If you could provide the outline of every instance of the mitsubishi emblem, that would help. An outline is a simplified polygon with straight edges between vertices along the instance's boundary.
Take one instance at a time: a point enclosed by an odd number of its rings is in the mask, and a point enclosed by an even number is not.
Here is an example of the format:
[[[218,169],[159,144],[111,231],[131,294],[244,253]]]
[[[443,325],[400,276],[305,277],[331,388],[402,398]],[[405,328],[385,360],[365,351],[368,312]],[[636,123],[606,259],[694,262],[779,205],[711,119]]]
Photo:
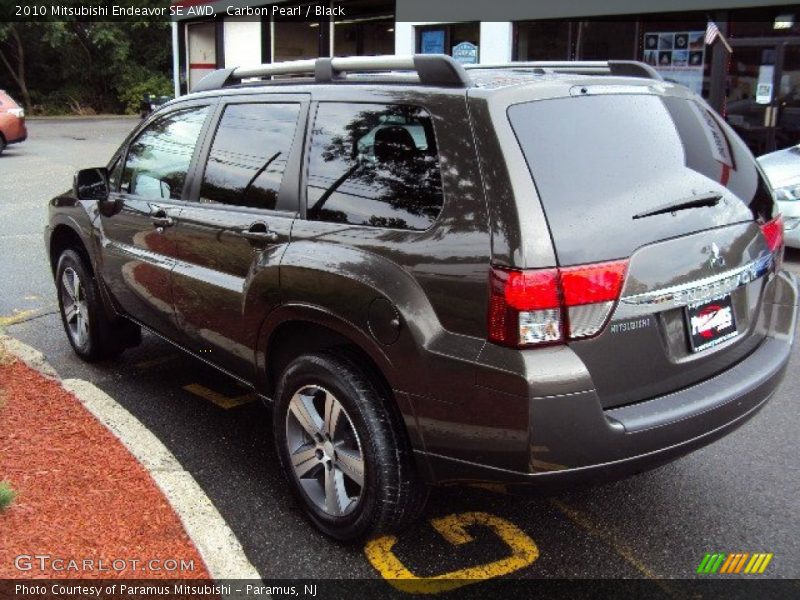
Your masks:
[[[724,267],[726,262],[724,257],[721,256],[720,249],[716,243],[712,241],[710,249],[711,256],[709,260],[709,264],[711,268],[720,268]]]

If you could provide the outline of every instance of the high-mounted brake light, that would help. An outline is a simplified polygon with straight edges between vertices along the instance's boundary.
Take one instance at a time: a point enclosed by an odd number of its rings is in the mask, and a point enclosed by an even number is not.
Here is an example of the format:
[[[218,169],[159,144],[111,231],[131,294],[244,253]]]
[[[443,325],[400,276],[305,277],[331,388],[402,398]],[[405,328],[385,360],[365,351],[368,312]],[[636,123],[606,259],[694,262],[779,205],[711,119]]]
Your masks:
[[[780,214],[770,221],[760,226],[762,233],[766,239],[769,251],[774,253],[780,249],[784,243],[784,228],[782,216]]]
[[[489,341],[515,347],[559,343],[565,340],[589,337],[598,333],[604,326],[621,291],[628,264],[627,259],[559,269],[517,270],[493,268],[490,276]]]

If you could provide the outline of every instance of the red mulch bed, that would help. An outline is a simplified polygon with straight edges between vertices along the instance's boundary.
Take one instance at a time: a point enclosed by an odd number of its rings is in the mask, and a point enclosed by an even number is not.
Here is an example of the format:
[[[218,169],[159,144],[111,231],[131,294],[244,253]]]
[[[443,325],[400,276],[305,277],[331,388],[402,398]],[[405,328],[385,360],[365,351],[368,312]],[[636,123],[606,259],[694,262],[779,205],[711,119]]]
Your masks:
[[[0,366],[0,480],[8,480],[17,493],[15,502],[0,514],[0,579],[41,577],[60,578],[209,578],[204,563],[169,504],[147,472],[117,439],[56,381],[50,380],[19,362]],[[94,570],[40,570],[37,564],[29,571],[16,570],[14,558],[20,555],[49,555],[54,558],[94,561]],[[194,570],[142,570],[152,559],[193,561]],[[124,570],[112,570],[111,560],[125,559]],[[109,571],[97,571],[100,559]],[[135,571],[131,560],[140,561]]]

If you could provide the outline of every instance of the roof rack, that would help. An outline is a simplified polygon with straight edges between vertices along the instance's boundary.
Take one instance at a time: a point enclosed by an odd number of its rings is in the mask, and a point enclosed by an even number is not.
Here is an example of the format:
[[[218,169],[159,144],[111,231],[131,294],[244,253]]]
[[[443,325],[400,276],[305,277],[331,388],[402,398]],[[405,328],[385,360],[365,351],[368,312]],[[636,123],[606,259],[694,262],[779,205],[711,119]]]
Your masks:
[[[547,61],[517,62],[497,64],[473,64],[464,66],[466,70],[491,69],[525,69],[540,70],[546,72],[569,73],[593,75],[611,75],[633,77],[641,77],[659,80],[663,80],[662,76],[651,66],[643,62],[622,60],[611,60],[607,61]]]
[[[374,73],[398,71],[415,71],[422,85],[460,87],[472,87],[472,82],[462,65],[449,56],[441,54],[416,55],[403,56],[388,55],[380,56],[362,56],[323,58],[282,62],[249,67],[219,69],[207,75],[193,87],[192,92],[214,90],[239,83],[244,79],[272,77],[286,75],[300,75],[313,76],[316,83],[329,83],[341,80],[347,73]]]

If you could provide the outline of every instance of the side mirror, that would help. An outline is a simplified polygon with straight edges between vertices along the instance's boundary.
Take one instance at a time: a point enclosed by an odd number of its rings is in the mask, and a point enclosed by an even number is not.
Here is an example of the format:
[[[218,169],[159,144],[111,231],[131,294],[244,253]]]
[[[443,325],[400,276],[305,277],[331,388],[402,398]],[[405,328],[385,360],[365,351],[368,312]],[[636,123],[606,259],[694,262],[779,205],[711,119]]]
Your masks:
[[[108,173],[107,168],[92,168],[80,170],[76,173],[74,179],[73,190],[76,197],[80,200],[106,200],[109,194]]]

